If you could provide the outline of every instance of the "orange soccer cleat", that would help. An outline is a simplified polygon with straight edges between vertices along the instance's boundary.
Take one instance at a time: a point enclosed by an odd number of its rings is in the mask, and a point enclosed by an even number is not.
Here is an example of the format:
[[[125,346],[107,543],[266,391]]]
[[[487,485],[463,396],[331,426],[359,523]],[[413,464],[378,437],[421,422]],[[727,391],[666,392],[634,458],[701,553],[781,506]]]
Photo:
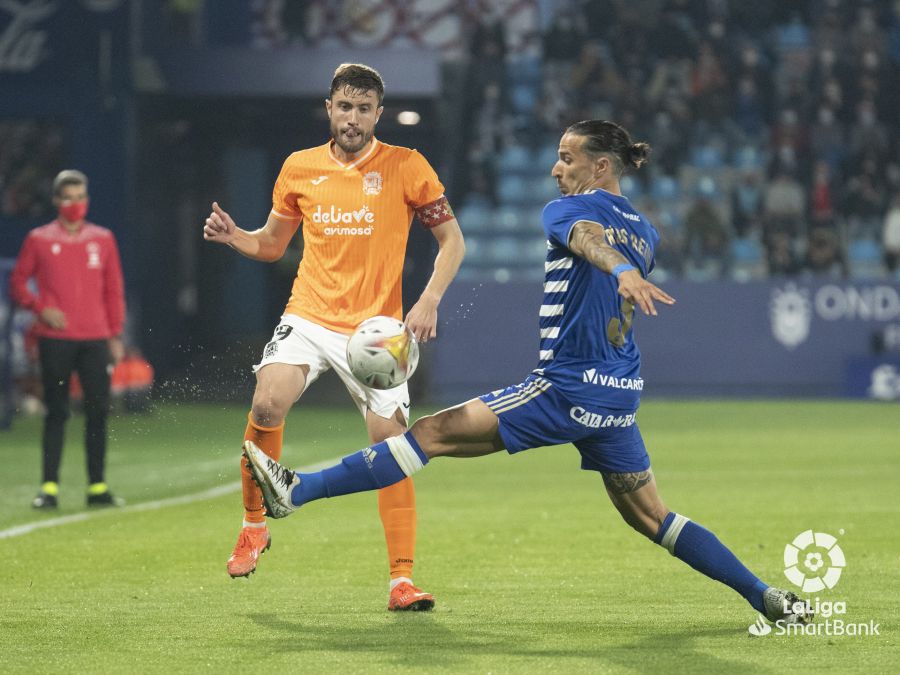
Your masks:
[[[430,611],[436,603],[432,594],[424,592],[412,584],[404,581],[395,586],[390,593],[388,608],[389,611]]]
[[[271,536],[267,527],[260,528],[254,527],[243,527],[234,550],[227,562],[228,573],[232,578],[247,577],[255,571],[258,559],[261,554],[271,547]]]

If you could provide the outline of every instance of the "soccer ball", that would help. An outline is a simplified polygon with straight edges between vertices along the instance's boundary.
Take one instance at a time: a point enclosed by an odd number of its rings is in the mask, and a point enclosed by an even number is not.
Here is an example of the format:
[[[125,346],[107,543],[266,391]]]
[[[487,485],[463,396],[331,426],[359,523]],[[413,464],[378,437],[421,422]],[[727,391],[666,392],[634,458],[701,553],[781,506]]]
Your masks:
[[[351,371],[355,378],[366,386],[376,389],[389,389],[404,383],[414,372],[417,366],[419,357],[418,344],[413,334],[400,320],[384,316],[376,316],[362,322],[350,337],[347,346],[347,360]]]

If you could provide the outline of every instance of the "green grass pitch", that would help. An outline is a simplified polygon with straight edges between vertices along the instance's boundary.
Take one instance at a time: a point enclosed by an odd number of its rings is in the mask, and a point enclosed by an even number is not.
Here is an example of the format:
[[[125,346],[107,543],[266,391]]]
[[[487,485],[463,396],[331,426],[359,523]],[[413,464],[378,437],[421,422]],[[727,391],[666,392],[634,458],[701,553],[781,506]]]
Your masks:
[[[900,587],[900,407],[870,403],[777,401],[677,402],[647,400],[638,416],[667,506],[710,528],[754,571],[768,582],[784,586],[782,551],[795,535],[808,528],[837,535],[848,564],[837,586],[820,597],[847,602],[846,622],[878,622],[878,637],[747,635],[756,614],[734,591],[701,576],[627,528],[609,504],[598,475],[578,470],[578,452],[566,446],[472,460],[438,459],[416,477],[419,515],[416,581],[438,597],[434,613],[397,615],[386,612],[387,559],[373,493],[313,503],[289,519],[272,523],[273,546],[250,579],[231,580],[224,569],[241,520],[239,492],[226,490],[237,481],[238,450],[246,409],[167,404],[149,416],[116,416],[112,421],[108,480],[130,506],[82,518],[85,486],[81,419],[71,421],[64,458],[60,512],[46,516],[28,508],[39,477],[39,419],[18,419],[13,431],[0,434],[0,664],[1,672],[129,673],[134,672],[470,672],[474,673],[593,672],[897,672]],[[365,444],[361,420],[348,407],[336,411],[301,405],[287,423],[285,461],[298,466],[340,456]],[[11,528],[67,516],[67,522],[10,536]],[[173,503],[170,499],[219,487],[227,493]]]

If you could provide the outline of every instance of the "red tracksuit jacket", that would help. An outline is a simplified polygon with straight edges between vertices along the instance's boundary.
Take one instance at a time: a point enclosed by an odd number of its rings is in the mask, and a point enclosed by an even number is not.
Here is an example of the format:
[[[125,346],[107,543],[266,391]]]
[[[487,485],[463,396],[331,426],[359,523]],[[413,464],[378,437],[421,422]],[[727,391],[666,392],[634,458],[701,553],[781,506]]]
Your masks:
[[[15,303],[37,314],[46,307],[56,307],[66,314],[66,327],[61,330],[54,330],[40,320],[36,322],[34,331],[37,336],[73,340],[90,340],[105,339],[120,335],[125,317],[125,307],[122,272],[118,249],[112,232],[105,228],[86,222],[77,233],[71,234],[57,220],[32,230],[26,237],[10,278],[10,293]],[[29,279],[35,279],[37,286],[37,294],[32,293],[28,286]]]

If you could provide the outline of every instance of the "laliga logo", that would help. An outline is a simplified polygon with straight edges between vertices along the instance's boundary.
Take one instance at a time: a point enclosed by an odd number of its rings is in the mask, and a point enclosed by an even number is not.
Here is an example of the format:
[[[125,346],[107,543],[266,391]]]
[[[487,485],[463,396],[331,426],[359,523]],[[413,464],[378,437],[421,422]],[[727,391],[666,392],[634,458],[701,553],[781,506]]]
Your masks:
[[[774,289],[770,305],[770,312],[771,326],[774,337],[787,348],[792,349],[796,347],[806,340],[808,336],[812,311],[807,291],[801,291],[793,284],[787,284],[783,290]]]
[[[820,591],[826,588],[831,589],[836,585],[846,564],[844,555],[835,537],[826,533],[808,530],[797,535],[793,541],[785,546],[784,552],[785,576],[793,583],[807,593]]]

